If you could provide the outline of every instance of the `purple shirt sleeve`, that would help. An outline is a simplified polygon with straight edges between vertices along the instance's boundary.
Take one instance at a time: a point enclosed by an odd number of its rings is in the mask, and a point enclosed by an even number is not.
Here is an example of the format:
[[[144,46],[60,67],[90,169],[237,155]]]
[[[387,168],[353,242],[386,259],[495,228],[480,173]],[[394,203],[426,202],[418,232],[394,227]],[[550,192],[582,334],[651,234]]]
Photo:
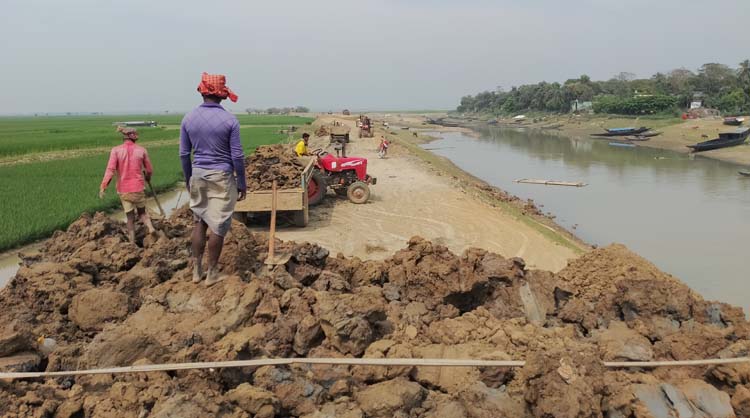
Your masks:
[[[233,166],[237,181],[238,189],[242,191],[246,191],[246,184],[244,162],[244,154],[240,138],[240,127],[239,123],[235,118],[230,135],[230,147]]]
[[[231,160],[244,159],[244,154],[240,138],[240,127],[239,122],[235,119],[231,129],[230,138]]]
[[[189,182],[192,175],[192,165],[190,157],[191,155],[192,145],[190,140],[189,135],[185,127],[185,120],[182,121],[180,132],[180,136],[179,155],[181,160],[181,164],[186,185],[189,189]]]

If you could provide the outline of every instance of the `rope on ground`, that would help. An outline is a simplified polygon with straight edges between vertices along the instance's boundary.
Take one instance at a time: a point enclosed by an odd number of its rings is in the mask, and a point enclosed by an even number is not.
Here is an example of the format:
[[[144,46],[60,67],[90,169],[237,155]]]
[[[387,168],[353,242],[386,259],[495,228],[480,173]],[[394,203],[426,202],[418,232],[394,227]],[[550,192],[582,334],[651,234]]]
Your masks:
[[[439,367],[521,367],[525,366],[525,361],[501,360],[447,359],[383,358],[284,358],[282,359],[265,359],[230,361],[157,364],[83,370],[47,372],[14,372],[0,373],[0,379],[11,380],[15,379],[88,375],[138,373],[204,369],[273,366],[301,364],[312,365],[382,366],[416,366]],[[629,362],[603,362],[604,367],[619,368],[634,368],[676,367],[733,364],[750,362],[750,357],[740,357],[738,358],[671,361]]]

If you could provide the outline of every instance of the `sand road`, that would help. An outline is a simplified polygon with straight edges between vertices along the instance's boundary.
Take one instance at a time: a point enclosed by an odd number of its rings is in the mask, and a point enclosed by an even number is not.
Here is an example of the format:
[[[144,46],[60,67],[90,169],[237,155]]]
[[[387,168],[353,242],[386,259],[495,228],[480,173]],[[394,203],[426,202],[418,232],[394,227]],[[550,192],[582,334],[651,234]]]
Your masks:
[[[373,138],[357,138],[355,124],[352,120],[337,119],[352,127],[352,139],[347,149],[348,156],[360,156],[368,159],[368,172],[378,179],[377,185],[371,187],[371,199],[367,204],[357,205],[330,193],[321,205],[311,208],[309,225],[305,228],[284,227],[277,234],[283,240],[307,241],[316,242],[332,251],[333,256],[340,251],[343,255],[374,259],[384,258],[403,247],[410,237],[418,235],[440,243],[459,253],[470,247],[481,247],[508,257],[523,257],[530,267],[558,271],[566,265],[568,260],[576,256],[573,250],[550,240],[540,233],[512,216],[471,196],[454,184],[451,179],[432,170],[423,160],[394,145],[386,159],[377,158],[376,150],[379,143],[379,133]],[[328,137],[311,139],[310,149],[328,147]],[[331,117],[318,122],[332,122]]]

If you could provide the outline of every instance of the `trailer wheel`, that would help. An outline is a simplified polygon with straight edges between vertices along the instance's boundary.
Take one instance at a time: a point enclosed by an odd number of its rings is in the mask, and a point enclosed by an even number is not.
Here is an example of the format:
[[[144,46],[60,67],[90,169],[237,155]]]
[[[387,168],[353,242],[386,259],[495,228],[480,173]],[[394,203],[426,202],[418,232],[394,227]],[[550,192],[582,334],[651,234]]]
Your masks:
[[[369,187],[365,182],[358,181],[351,184],[347,189],[347,196],[351,202],[357,204],[361,204],[366,203],[369,199],[370,195],[370,191]]]
[[[308,186],[308,204],[311,206],[319,204],[325,196],[327,187],[325,178],[319,171],[314,171],[309,181]]]
[[[300,227],[306,227],[308,223],[308,218],[307,211],[305,210],[298,210],[293,213],[292,218],[292,222],[295,226]]]
[[[247,212],[234,212],[233,214],[233,218],[238,221],[245,225],[249,224],[249,217]]]

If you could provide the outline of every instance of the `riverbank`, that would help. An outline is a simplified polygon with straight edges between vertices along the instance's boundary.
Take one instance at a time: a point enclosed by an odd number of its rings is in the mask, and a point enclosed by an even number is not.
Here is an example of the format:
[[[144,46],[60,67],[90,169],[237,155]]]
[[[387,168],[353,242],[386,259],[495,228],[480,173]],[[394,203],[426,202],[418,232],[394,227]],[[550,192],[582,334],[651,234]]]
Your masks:
[[[435,133],[440,139],[421,146],[440,156],[448,158],[460,168],[522,199],[531,199],[546,212],[554,213],[554,222],[572,231],[587,243],[599,246],[621,243],[657,265],[660,269],[678,277],[706,298],[743,306],[750,296],[746,283],[743,244],[750,233],[750,225],[745,221],[750,214],[750,182],[738,175],[736,165],[709,158],[691,158],[674,152],[643,147],[629,148],[608,146],[608,141],[569,138],[537,131],[505,129],[485,126],[471,136],[458,132]],[[520,178],[551,179],[586,183],[586,187],[562,187],[521,184],[514,181]],[[695,222],[699,219],[712,219],[712,222]]]
[[[458,254],[471,247],[483,247],[508,257],[523,257],[531,267],[559,271],[573,258],[586,251],[589,247],[539,212],[532,202],[524,202],[465,173],[446,159],[438,157],[420,148],[411,131],[399,129],[383,129],[382,124],[377,127],[374,138],[357,138],[357,129],[353,117],[324,117],[317,120],[312,128],[338,120],[350,127],[352,140],[347,146],[347,155],[368,158],[368,172],[379,180],[372,188],[371,201],[364,205],[354,205],[347,201],[330,196],[323,204],[312,209],[310,224],[304,229],[285,229],[278,232],[280,237],[285,240],[317,242],[335,253],[364,258],[380,259],[397,250],[412,236],[418,235],[442,244]],[[387,135],[392,142],[387,158],[379,159],[376,153],[381,135]],[[324,148],[332,152],[327,137],[312,138],[309,149]]]
[[[721,117],[683,120],[676,118],[630,118],[614,116],[588,115],[548,115],[529,119],[520,123],[515,123],[511,118],[499,119],[499,125],[503,127],[541,130],[553,134],[557,134],[577,139],[587,138],[592,139],[591,134],[603,132],[604,128],[623,127],[634,127],[647,126],[662,133],[646,141],[639,142],[635,145],[659,149],[664,149],[690,155],[690,150],[687,146],[710,139],[718,138],[718,132],[730,132],[738,127],[724,125]],[[697,153],[696,156],[715,159],[741,165],[750,165],[750,143],[746,142],[742,145]],[[487,123],[474,120],[467,120],[467,125]]]

